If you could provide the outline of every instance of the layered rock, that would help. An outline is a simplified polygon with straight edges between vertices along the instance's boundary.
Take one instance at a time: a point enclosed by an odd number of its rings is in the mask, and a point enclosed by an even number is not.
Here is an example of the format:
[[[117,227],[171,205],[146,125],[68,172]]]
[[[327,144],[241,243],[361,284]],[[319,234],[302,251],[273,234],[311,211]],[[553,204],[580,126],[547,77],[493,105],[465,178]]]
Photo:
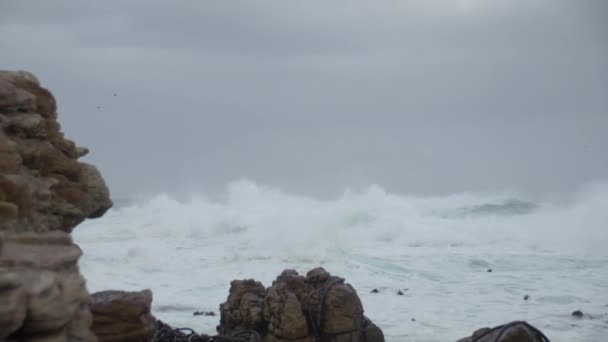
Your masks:
[[[243,330],[255,330],[267,342],[285,342],[289,341],[306,342],[375,342],[384,341],[382,331],[363,315],[363,307],[355,289],[341,278],[333,276],[321,268],[310,270],[305,278],[293,270],[286,270],[281,273],[269,288],[265,289],[261,283],[252,280],[232,281],[228,300],[220,306],[221,316],[219,331],[223,336],[231,336]]]
[[[89,151],[64,138],[57,120],[57,110],[55,98],[48,90],[42,87],[35,76],[27,72],[0,71],[0,231],[22,232],[27,231],[45,232],[57,230],[69,232],[85,219],[99,217],[112,206],[108,190],[96,167],[77,161]]]
[[[95,167],[77,161],[89,151],[64,138],[57,120],[56,101],[31,73],[0,71],[0,341],[97,341],[90,329],[92,317],[89,307],[89,295],[77,264],[81,251],[68,234],[74,227],[85,219],[99,217],[112,206],[106,185]]]
[[[156,320],[150,312],[152,300],[152,293],[149,289],[139,292],[111,291],[98,292],[91,295],[91,311],[93,315],[93,322],[92,329],[94,333],[98,338],[99,342],[118,342],[141,341],[151,341],[155,335],[156,329]]]
[[[80,248],[73,243],[69,235],[59,232],[50,233],[0,233],[0,340],[19,341],[96,341],[89,328],[92,320],[88,305],[88,293],[85,286],[85,280],[79,273],[77,262],[81,254]]]

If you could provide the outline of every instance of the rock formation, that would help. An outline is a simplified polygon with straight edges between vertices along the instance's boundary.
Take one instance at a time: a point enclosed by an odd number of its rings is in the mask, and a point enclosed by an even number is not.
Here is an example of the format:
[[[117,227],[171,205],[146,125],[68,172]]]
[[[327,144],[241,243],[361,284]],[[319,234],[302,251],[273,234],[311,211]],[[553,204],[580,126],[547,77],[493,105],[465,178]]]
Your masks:
[[[221,316],[219,331],[221,335],[230,336],[242,331],[254,330],[267,342],[286,342],[290,341],[309,342],[384,342],[383,332],[363,315],[362,304],[355,290],[341,278],[333,276],[322,268],[317,268],[308,272],[305,278],[293,270],[286,270],[281,273],[269,288],[265,289],[262,284],[253,280],[233,281],[227,301],[220,306]]]
[[[156,329],[156,319],[152,316],[150,312],[152,300],[152,293],[149,289],[139,292],[105,291],[92,294],[91,299],[91,311],[93,315],[93,321],[92,330],[97,337],[99,342],[142,341],[151,341],[155,335]]]
[[[17,72],[0,71],[0,231],[24,232],[29,231],[44,232],[57,230],[69,232],[86,218],[94,218],[103,215],[112,205],[106,185],[95,167],[77,160],[89,151],[85,148],[79,146],[64,137],[57,119],[57,109],[54,97],[48,90],[42,87],[36,77],[30,73],[21,71]]]
[[[92,320],[88,306],[89,296],[85,286],[85,281],[79,272],[77,262],[81,254],[80,248],[73,243],[69,235],[59,232],[44,233],[0,234],[0,340],[19,341],[96,341],[89,328]]]
[[[515,321],[510,323],[509,323],[492,328],[481,328],[474,332],[472,336],[458,340],[457,342],[549,342],[548,338],[538,329],[526,322],[522,321]]]
[[[64,138],[58,122],[55,99],[49,91],[42,87],[36,77],[27,72],[0,71],[0,341],[97,341],[90,329],[92,317],[89,307],[89,295],[77,264],[81,251],[68,234],[74,227],[85,219],[99,217],[112,206],[107,187],[96,168],[76,160],[88,152],[87,148],[78,147],[71,141]]]

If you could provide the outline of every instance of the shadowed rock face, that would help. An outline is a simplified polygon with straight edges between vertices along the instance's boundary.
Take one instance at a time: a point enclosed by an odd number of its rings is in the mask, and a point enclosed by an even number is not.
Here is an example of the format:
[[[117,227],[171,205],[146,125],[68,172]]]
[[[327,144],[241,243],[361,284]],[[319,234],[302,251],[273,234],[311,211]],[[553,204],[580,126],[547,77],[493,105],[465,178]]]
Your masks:
[[[481,328],[474,332],[472,336],[458,340],[457,342],[543,342],[547,341],[543,336],[541,332],[534,327],[523,321],[516,321],[509,323],[492,328]]]
[[[262,284],[253,280],[232,281],[228,300],[220,306],[221,318],[219,330],[222,335],[230,336],[242,330],[255,330],[267,342],[273,341],[280,342],[294,341],[303,342],[384,342],[382,331],[363,315],[362,304],[355,290],[341,278],[333,276],[321,268],[310,270],[305,278],[293,270],[286,270],[281,273],[269,288],[265,289]]]
[[[57,109],[54,97],[48,90],[42,87],[34,75],[27,72],[0,71],[0,231],[24,232],[29,231],[43,232],[57,230],[69,232],[86,218],[101,217],[112,205],[108,190],[96,167],[76,160],[88,152],[87,148],[78,147],[71,141],[64,137],[57,119]]]

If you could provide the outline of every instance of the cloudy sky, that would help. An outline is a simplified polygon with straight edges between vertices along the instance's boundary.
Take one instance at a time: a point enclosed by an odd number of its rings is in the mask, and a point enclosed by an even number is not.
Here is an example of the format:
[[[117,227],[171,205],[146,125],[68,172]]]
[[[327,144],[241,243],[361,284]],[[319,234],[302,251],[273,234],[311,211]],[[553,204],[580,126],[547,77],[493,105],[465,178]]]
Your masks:
[[[86,159],[100,167],[116,198],[141,192],[183,191],[189,188],[217,189],[233,179],[246,178],[294,192],[324,196],[340,193],[345,188],[379,184],[395,193],[430,194],[511,189],[534,193],[570,192],[585,183],[608,178],[608,1],[555,0],[293,1],[151,1],[5,1],[0,2],[0,69],[32,70],[59,100],[61,122],[67,136],[93,151]]]

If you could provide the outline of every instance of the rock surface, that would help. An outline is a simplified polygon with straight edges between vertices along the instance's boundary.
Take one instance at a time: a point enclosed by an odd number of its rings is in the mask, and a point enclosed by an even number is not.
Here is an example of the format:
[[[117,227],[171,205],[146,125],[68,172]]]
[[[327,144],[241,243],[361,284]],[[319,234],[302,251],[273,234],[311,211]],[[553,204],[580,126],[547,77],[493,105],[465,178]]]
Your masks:
[[[253,280],[233,281],[227,301],[220,306],[221,318],[219,329],[220,335],[229,336],[244,330],[256,330],[265,342],[285,342],[289,341],[308,342],[382,342],[384,338],[382,331],[363,315],[363,307],[355,290],[341,278],[333,276],[321,268],[316,268],[307,273],[306,277],[299,275],[295,270],[286,270],[281,273],[269,288],[265,289],[262,284]]]
[[[50,233],[0,233],[0,340],[19,341],[96,341],[90,330],[92,317],[88,308],[88,296],[84,278],[80,275],[77,264],[81,251],[72,241],[69,235],[59,232]]]
[[[112,205],[106,185],[95,166],[76,161],[87,152],[86,148],[77,147],[75,143],[65,138],[57,120],[57,110],[55,98],[48,90],[42,87],[35,76],[27,72],[0,71],[0,231],[22,232],[27,231],[45,232],[57,230],[69,232],[86,218],[94,218],[103,215]]]
[[[156,329],[156,320],[150,312],[152,300],[152,293],[149,289],[139,292],[111,291],[98,292],[91,295],[91,311],[93,315],[93,321],[92,330],[100,342],[108,342],[151,341],[155,335]]]
[[[472,336],[458,340],[457,342],[543,342],[548,341],[538,329],[523,321],[516,321],[509,323],[492,328],[481,328],[474,332]]]
[[[42,87],[35,76],[27,72],[0,71],[0,341],[93,342],[97,340],[90,328],[93,320],[89,307],[89,295],[77,263],[82,251],[67,234],[84,219],[102,216],[112,205],[106,185],[95,167],[78,161],[88,150],[63,137],[57,118],[56,100],[49,91]]]

